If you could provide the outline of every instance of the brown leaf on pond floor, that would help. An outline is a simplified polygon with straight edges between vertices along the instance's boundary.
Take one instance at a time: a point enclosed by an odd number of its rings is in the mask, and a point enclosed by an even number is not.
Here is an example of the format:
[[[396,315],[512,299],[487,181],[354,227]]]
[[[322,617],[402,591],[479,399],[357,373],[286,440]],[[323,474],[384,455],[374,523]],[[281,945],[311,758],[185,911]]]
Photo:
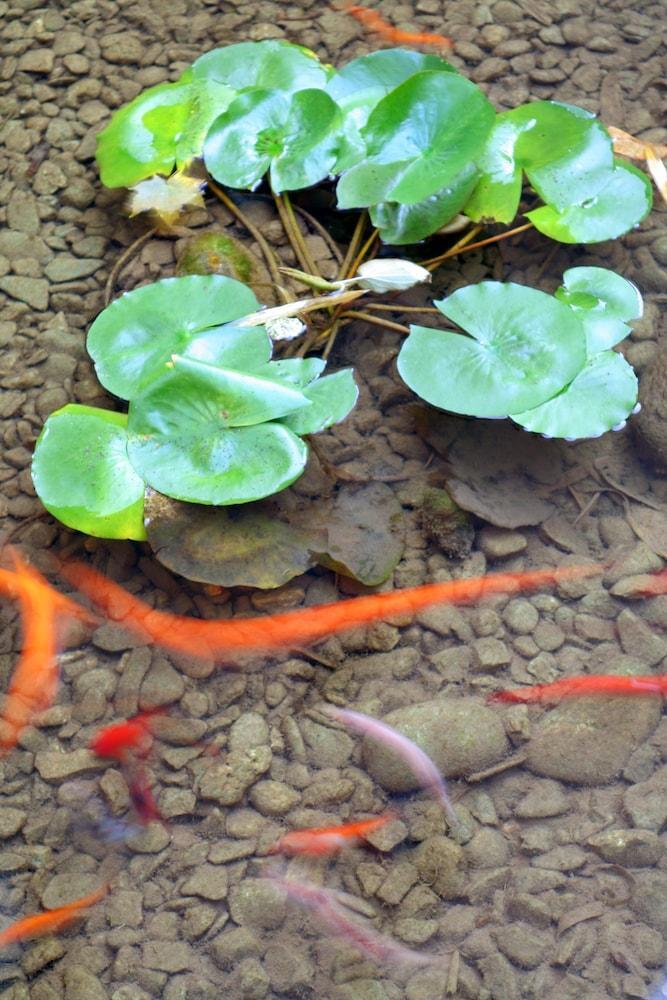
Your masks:
[[[554,512],[555,506],[546,496],[546,487],[557,482],[563,473],[564,461],[561,443],[532,436],[508,421],[467,420],[428,410],[425,426],[420,427],[420,434],[448,462],[449,472],[446,478],[447,491],[459,506],[495,526],[513,529],[518,527],[542,523]]]
[[[142,181],[130,188],[129,215],[133,216],[146,211],[151,211],[161,220],[169,224],[175,223],[184,208],[193,206],[200,207],[204,204],[202,193],[204,181],[195,177],[191,177],[177,171],[167,179],[158,175]]]
[[[332,496],[309,497],[289,489],[268,500],[245,505],[210,507],[173,500],[151,490],[147,491],[145,510],[147,536],[158,560],[171,570],[189,579],[229,587],[244,586],[268,589],[279,587],[319,563],[374,587],[388,578],[402,554],[404,545],[403,511],[389,488],[379,483],[361,487],[343,486]]]
[[[628,522],[637,536],[648,545],[652,551],[663,558],[667,558],[667,507],[663,510],[654,509],[643,504],[627,501],[626,509]]]

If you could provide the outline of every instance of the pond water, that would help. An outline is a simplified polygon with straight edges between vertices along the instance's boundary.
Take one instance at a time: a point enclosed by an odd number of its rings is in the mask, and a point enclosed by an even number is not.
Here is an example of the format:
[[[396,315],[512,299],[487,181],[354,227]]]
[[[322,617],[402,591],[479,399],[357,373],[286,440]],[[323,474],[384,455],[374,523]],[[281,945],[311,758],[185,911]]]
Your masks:
[[[633,427],[581,444],[554,444],[490,422],[463,421],[419,409],[394,370],[402,334],[359,322],[341,330],[329,364],[355,367],[362,397],[349,419],[320,438],[323,463],[308,471],[311,491],[332,489],[331,466],[349,482],[380,480],[403,510],[407,543],[392,586],[548,566],[605,563],[605,574],[456,607],[448,604],[328,637],[324,642],[220,669],[134,638],[117,624],[79,625],[67,636],[58,701],[0,762],[0,909],[2,925],[110,887],[79,923],[57,934],[6,947],[0,955],[0,996],[13,1000],[322,998],[326,1000],[481,1000],[649,998],[662,996],[667,949],[667,879],[664,850],[667,815],[667,729],[658,699],[580,701],[557,708],[485,705],[487,693],[583,673],[667,671],[667,595],[637,600],[628,595],[627,578],[660,569],[667,554],[667,480],[639,450]],[[85,333],[102,306],[109,276],[114,294],[172,274],[182,240],[154,235],[115,274],[111,268],[147,225],[123,216],[124,193],[101,188],[93,157],[96,134],[114,110],[149,85],[176,79],[201,52],[237,41],[286,38],[339,65],[377,47],[358,19],[321,3],[89,0],[39,5],[38,0],[0,0],[0,108],[6,121],[0,136],[0,432],[0,533],[14,532],[23,553],[60,588],[55,553],[73,553],[161,610],[207,618],[244,617],[335,601],[360,589],[320,567],[271,592],[210,589],[171,574],[140,544],[88,540],[44,517],[28,471],[33,444],[47,415],[70,401],[110,407],[85,351]],[[417,1],[379,4],[383,19],[403,30],[444,34],[455,41],[451,58],[501,110],[535,98],[570,102],[635,135],[663,143],[664,7],[657,2],[630,13],[621,0]],[[416,306],[484,277],[522,282],[553,292],[566,268],[580,263],[613,268],[638,284],[646,311],[622,350],[642,378],[661,355],[659,312],[666,297],[664,207],[657,199],[653,215],[623,239],[584,248],[551,243],[535,232],[453,259],[435,273],[432,291],[413,289],[400,302]],[[461,824],[454,831],[429,793],[402,787],[391,761],[321,712],[323,702],[411,722],[442,764]],[[266,853],[286,831],[383,815],[396,813],[392,823],[336,857],[277,859]],[[454,477],[476,512],[473,548],[447,555],[419,513],[425,488],[442,486]],[[85,751],[98,730],[159,702],[168,710],[149,721],[156,740],[147,759],[133,770]],[[0,685],[5,691],[23,643],[16,606],[0,605]],[[197,233],[220,227],[258,250],[221,204],[209,198],[187,221]],[[272,204],[260,197],[244,201],[243,210],[292,265]],[[333,919],[315,889],[291,899],[267,873],[338,892]],[[336,270],[329,246],[311,231],[309,247],[326,275]],[[348,938],[349,921],[383,934],[383,944]],[[664,377],[657,373],[646,405],[664,413]],[[152,800],[164,820],[136,827]],[[411,322],[398,308],[392,321]]]

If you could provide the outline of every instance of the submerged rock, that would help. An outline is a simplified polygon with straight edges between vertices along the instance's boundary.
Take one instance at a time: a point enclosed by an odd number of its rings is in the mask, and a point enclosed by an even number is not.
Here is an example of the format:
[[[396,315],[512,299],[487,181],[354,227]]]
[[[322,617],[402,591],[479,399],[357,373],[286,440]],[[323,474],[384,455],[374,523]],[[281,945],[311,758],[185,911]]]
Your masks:
[[[464,776],[485,768],[502,759],[508,748],[504,728],[497,714],[475,698],[441,699],[393,710],[383,720],[412,740],[431,757],[441,773],[447,777]],[[413,791],[421,787],[413,773],[396,753],[374,739],[366,738],[363,745],[364,764],[371,775],[387,790],[397,792]]]

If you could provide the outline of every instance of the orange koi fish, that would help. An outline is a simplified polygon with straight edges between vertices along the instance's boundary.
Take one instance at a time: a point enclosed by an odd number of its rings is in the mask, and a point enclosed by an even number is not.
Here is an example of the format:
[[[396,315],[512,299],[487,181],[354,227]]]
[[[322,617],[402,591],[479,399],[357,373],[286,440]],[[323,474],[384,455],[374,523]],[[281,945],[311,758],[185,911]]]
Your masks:
[[[12,924],[0,933],[0,947],[4,947],[16,942],[56,932],[64,928],[73,921],[86,909],[101,900],[108,892],[108,885],[104,885],[98,890],[67,905],[23,918]]]
[[[264,650],[308,643],[335,633],[408,612],[415,612],[440,603],[469,603],[487,595],[538,589],[544,586],[601,572],[601,567],[591,565],[533,570],[520,573],[501,573],[481,577],[433,583],[403,590],[367,595],[326,605],[316,606],[267,616],[263,618],[214,620],[195,619],[155,610],[97,571],[80,563],[63,563],[61,571],[66,580],[98,605],[110,619],[119,622],[143,639],[175,651],[197,656],[219,659],[227,652]]]
[[[632,596],[642,596],[647,597],[658,596],[667,593],[667,570],[662,570],[656,573],[642,574],[635,578],[636,585],[632,592]]]
[[[551,684],[537,685],[525,688],[494,692],[486,698],[490,703],[557,703],[564,699],[575,697],[588,697],[597,695],[618,696],[655,695],[662,696],[667,695],[667,675],[580,675],[562,679]]]
[[[420,33],[403,31],[394,27],[384,20],[378,12],[364,6],[345,3],[341,9],[346,13],[353,17],[368,31],[379,35],[382,40],[397,46],[432,46],[440,48],[453,48],[453,41],[449,38],[440,34],[430,33]]]
[[[0,569],[0,589],[20,601],[23,625],[23,646],[21,655],[11,679],[8,693],[5,699],[0,736],[0,756],[10,751],[16,744],[21,733],[35,715],[52,705],[56,696],[59,676],[56,655],[56,644],[59,614],[88,619],[92,617],[84,608],[60,594],[35,570],[27,565],[16,552],[11,552],[16,567],[15,572]]]
[[[336,853],[346,847],[356,846],[359,842],[394,818],[393,814],[387,814],[376,818],[329,827],[304,829],[292,831],[284,835],[267,853],[271,854],[306,855],[320,856]]]
[[[139,822],[144,826],[154,821],[161,822],[164,826],[164,820],[159,810],[151,789],[146,772],[142,770],[137,773],[129,784],[129,794]]]
[[[149,725],[151,718],[156,714],[163,712],[163,708],[155,708],[141,713],[125,721],[109,725],[94,735],[89,744],[89,748],[97,755],[101,757],[116,759],[122,762],[127,759],[128,753],[132,752],[140,757],[145,757],[149,751],[153,741]]]

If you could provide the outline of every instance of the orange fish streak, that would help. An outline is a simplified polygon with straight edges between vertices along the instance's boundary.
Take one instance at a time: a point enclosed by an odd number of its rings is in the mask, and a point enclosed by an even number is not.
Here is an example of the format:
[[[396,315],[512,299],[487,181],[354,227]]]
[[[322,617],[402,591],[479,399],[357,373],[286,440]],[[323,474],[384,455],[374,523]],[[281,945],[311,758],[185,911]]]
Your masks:
[[[56,932],[62,929],[78,917],[82,911],[101,900],[108,893],[108,884],[90,894],[62,907],[26,917],[12,924],[0,933],[0,947],[5,947],[16,942]]]
[[[667,694],[667,675],[578,675],[547,684],[496,692],[488,696],[487,701],[503,703],[557,703],[565,699],[576,697],[588,697],[597,695],[616,696],[663,696]]]
[[[301,854],[319,856],[335,853],[346,847],[353,846],[394,818],[393,813],[367,820],[329,827],[292,831],[283,836],[267,853],[272,854],[279,853],[293,855]]]
[[[130,750],[141,757],[147,755],[153,741],[149,723],[154,715],[166,711],[160,707],[139,714],[123,722],[115,723],[104,728],[94,735],[89,744],[89,748],[99,756],[117,759],[124,762]]]
[[[384,20],[378,12],[360,5],[344,4],[342,10],[354,18],[365,28],[369,31],[379,35],[382,40],[397,45],[432,46],[440,48],[453,48],[453,41],[449,38],[440,34],[411,32],[403,31],[394,27]]]
[[[252,619],[203,620],[184,617],[153,609],[98,572],[80,563],[64,563],[61,570],[65,578],[95,603],[113,620],[120,622],[144,639],[179,652],[216,659],[231,651],[255,651],[308,643],[335,633],[408,612],[414,613],[440,603],[468,603],[492,594],[532,590],[601,572],[601,567],[592,565],[534,570],[521,573],[503,573],[474,578],[434,583],[408,589],[368,595],[327,605],[318,606]]]
[[[0,757],[15,746],[22,731],[35,715],[52,705],[57,693],[58,675],[56,640],[59,615],[91,619],[90,612],[59,593],[35,570],[24,562],[16,551],[12,550],[11,554],[15,565],[15,572],[0,568],[0,589],[9,596],[19,600],[22,615],[23,641],[22,652],[12,677],[4,705],[0,738]]]

